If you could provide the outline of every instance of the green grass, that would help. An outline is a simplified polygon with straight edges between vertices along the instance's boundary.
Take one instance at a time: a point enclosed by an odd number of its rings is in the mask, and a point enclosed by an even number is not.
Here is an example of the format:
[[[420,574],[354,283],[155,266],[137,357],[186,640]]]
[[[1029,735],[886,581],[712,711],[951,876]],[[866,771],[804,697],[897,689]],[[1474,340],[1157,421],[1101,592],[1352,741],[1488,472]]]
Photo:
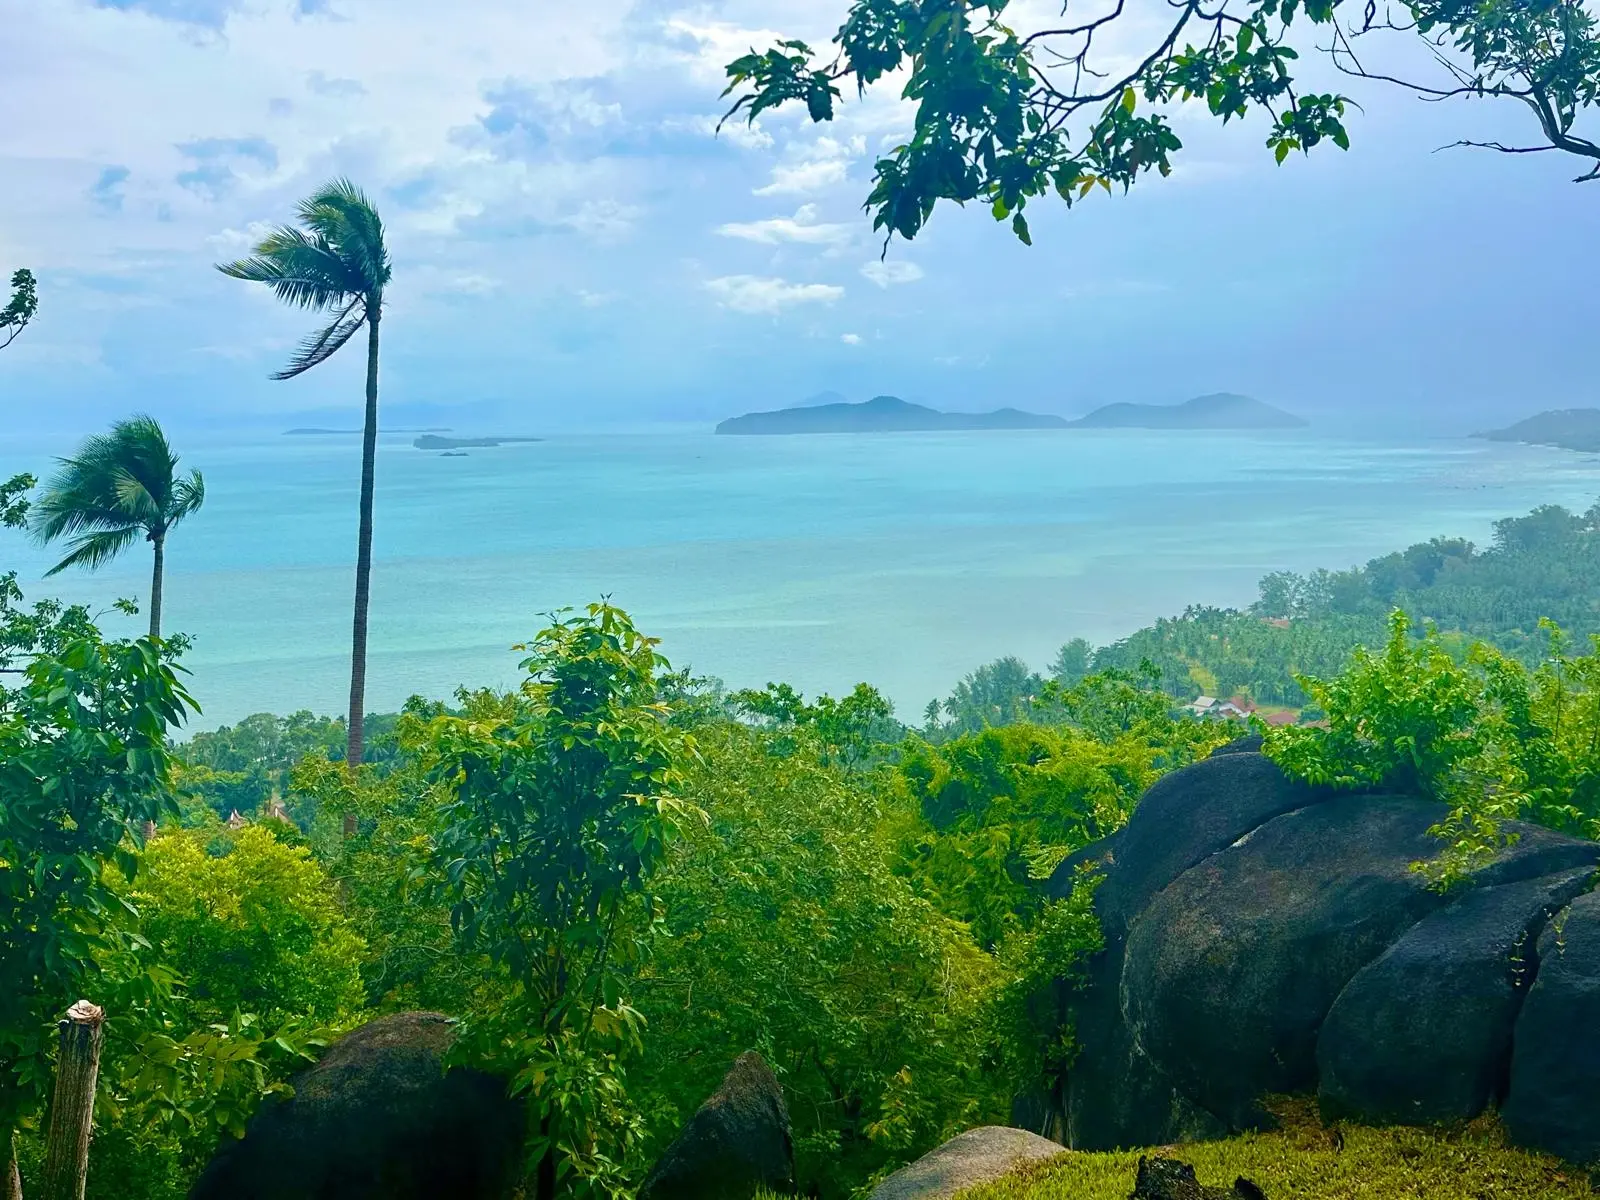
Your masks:
[[[1259,1184],[1270,1200],[1566,1200],[1592,1196],[1587,1172],[1555,1159],[1510,1147],[1497,1123],[1488,1118],[1454,1130],[1338,1125],[1338,1137],[1316,1119],[1314,1108],[1300,1101],[1279,1106],[1282,1129],[1214,1142],[1189,1144],[1160,1151],[1193,1164],[1202,1184],[1226,1187],[1240,1174]],[[962,1192],[960,1200],[1126,1200],[1133,1188],[1139,1153],[1068,1153],[1059,1158],[1027,1167],[997,1183]]]

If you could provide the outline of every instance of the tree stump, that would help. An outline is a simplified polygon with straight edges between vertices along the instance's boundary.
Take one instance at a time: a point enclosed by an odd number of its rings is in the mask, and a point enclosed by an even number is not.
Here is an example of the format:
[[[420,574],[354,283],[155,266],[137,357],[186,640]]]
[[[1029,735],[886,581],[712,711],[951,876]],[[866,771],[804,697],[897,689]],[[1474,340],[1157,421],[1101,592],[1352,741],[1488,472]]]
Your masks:
[[[55,1086],[46,1138],[41,1200],[84,1200],[95,1093],[103,1035],[104,1010],[83,999],[73,1005],[58,1026],[60,1034]]]

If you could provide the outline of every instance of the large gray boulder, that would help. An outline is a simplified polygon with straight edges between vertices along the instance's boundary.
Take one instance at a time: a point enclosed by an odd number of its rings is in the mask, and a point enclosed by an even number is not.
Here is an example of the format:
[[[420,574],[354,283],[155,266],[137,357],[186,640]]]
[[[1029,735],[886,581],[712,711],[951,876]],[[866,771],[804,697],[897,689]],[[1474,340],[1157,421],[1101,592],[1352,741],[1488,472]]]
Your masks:
[[[1120,939],[1151,898],[1184,872],[1279,815],[1304,808],[1331,795],[1289,778],[1261,754],[1244,752],[1212,757],[1161,778],[1142,796],[1134,819],[1116,833],[1069,857],[1053,874],[1048,889],[1056,898],[1069,893],[1080,862],[1103,866],[1105,878],[1096,895],[1096,908],[1109,939]]]
[[[190,1200],[432,1200],[444,1196],[468,1200],[501,1200],[511,1194],[526,1124],[522,1106],[508,1099],[504,1081],[479,1072],[444,1068],[443,1057],[453,1037],[453,1022],[442,1014],[412,1012],[383,1017],[357,1029],[335,1043],[315,1066],[293,1079],[293,1098],[268,1104],[251,1120],[244,1138],[221,1149],[190,1192]]]
[[[1593,872],[1587,868],[1495,887],[1471,889],[1457,901],[1418,922],[1378,958],[1355,975],[1333,1004],[1317,1038],[1318,1091],[1326,1110],[1385,1122],[1428,1123],[1468,1120],[1485,1109],[1505,1089],[1504,1066],[1511,1061],[1513,1027],[1537,965],[1535,938],[1548,919],[1584,890]]]
[[[1121,985],[1121,1006],[1134,1040],[1172,1075],[1180,1089],[1234,1129],[1260,1122],[1259,1097],[1315,1087],[1317,1030],[1345,983],[1408,927],[1444,901],[1409,864],[1436,851],[1426,832],[1438,819],[1434,805],[1393,797],[1344,797],[1274,818],[1241,840],[1190,869],[1152,899],[1130,928]]]
[[[1292,782],[1261,754],[1240,748],[1167,776],[1148,792],[1124,830],[1072,856],[1049,882],[1052,895],[1065,895],[1085,863],[1104,874],[1094,898],[1107,945],[1088,965],[1086,986],[1041,996],[1072,1026],[1081,1052],[1062,1081],[1017,1109],[1031,1125],[1081,1149],[1110,1149],[1210,1137],[1267,1123],[1260,1101],[1269,1093],[1320,1091],[1329,1105],[1359,1119],[1460,1120],[1500,1100],[1514,1056],[1531,1080],[1552,1070],[1540,1056],[1541,1030],[1600,1029],[1600,1010],[1583,1022],[1542,1017],[1600,1002],[1600,925],[1595,932],[1596,992],[1584,990],[1583,950],[1542,993],[1536,980],[1548,958],[1539,942],[1550,914],[1582,890],[1600,860],[1600,844],[1514,824],[1515,838],[1459,892],[1440,893],[1413,867],[1444,849],[1429,830],[1448,815],[1442,804],[1409,796],[1336,793]],[[1533,1146],[1577,1146],[1534,1101],[1537,1085],[1529,1082],[1518,1136]],[[1581,1055],[1566,1064],[1574,1095],[1589,1068]],[[1600,1037],[1596,1033],[1593,1083],[1600,1089]],[[1591,1121],[1600,1140],[1600,1108]]]
[[[1136,815],[1122,830],[1070,856],[1052,876],[1047,889],[1054,898],[1068,895],[1082,866],[1093,867],[1103,876],[1094,901],[1107,946],[1089,965],[1090,985],[1081,992],[1052,999],[1074,1023],[1077,1043],[1094,1049],[1075,1062],[1068,1085],[1055,1100],[1060,1109],[1031,1126],[1078,1148],[1099,1150],[1219,1137],[1227,1132],[1226,1124],[1178,1088],[1164,1070],[1137,1043],[1123,1018],[1120,990],[1128,925],[1154,897],[1183,873],[1273,817],[1308,806],[1331,794],[1289,779],[1268,760],[1239,743],[1222,749],[1229,751],[1162,778],[1142,796]]]
[[[1059,1144],[1021,1129],[996,1126],[974,1128],[959,1135],[889,1177],[872,1192],[871,1200],[945,1200],[965,1189],[996,1180],[1025,1164],[1055,1157],[1064,1152]]]
[[[791,1192],[794,1185],[794,1158],[789,1117],[779,1082],[761,1056],[752,1051],[738,1058],[715,1093],[701,1106],[658,1160],[639,1192],[639,1200],[749,1200],[760,1187],[776,1192]]]
[[[1537,942],[1536,974],[1516,1024],[1507,1098],[1503,1110],[1504,1121],[1513,1138],[1586,1165],[1600,1161],[1600,892],[1581,896],[1545,927]]]

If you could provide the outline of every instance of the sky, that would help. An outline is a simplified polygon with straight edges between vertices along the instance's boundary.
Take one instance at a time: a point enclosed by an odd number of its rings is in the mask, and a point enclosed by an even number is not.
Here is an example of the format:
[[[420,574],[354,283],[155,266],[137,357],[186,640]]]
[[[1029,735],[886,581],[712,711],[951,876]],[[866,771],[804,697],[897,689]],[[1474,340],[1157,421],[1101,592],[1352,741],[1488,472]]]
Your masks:
[[[716,131],[725,62],[784,35],[826,43],[847,0],[585,0],[0,0],[0,272],[27,265],[40,277],[40,318],[0,359],[0,398],[18,435],[82,431],[137,409],[181,427],[278,426],[297,417],[358,421],[363,362],[355,350],[292,382],[269,381],[311,321],[210,268],[242,253],[317,183],[346,174],[370,192],[385,217],[396,269],[384,325],[383,403],[390,416],[501,434],[687,427],[832,391],[857,400],[885,392],[953,409],[1019,408],[1074,415],[1111,401],[1173,402],[1216,389],[1245,392],[1330,425],[1460,433],[1548,408],[1596,404],[1591,361],[1600,184],[1574,186],[1571,160],[1438,148],[1457,139],[1525,136],[1524,115],[1489,103],[1430,105],[1378,84],[1358,88],[1307,59],[1308,80],[1351,93],[1353,146],[1274,164],[1257,121],[1222,126],[1190,108],[1174,114],[1186,146],[1173,177],[1076,206],[1030,209],[1034,246],[1023,247],[983,209],[943,207],[916,242],[882,247],[862,210],[875,158],[910,128],[910,109],[889,80],[821,127],[790,111]],[[1108,52],[1130,52],[1153,26],[1139,6]],[[1010,16],[1022,28],[1050,11],[1026,0]]]

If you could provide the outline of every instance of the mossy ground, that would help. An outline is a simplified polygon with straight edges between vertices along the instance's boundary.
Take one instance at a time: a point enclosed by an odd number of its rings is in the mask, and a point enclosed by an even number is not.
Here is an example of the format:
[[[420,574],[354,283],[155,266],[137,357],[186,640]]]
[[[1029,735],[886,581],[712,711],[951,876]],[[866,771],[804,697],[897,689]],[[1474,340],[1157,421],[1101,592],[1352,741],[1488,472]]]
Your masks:
[[[1259,1185],[1270,1200],[1561,1200],[1592,1196],[1588,1172],[1555,1159],[1513,1148],[1492,1118],[1451,1130],[1396,1127],[1323,1126],[1310,1105],[1295,1103],[1278,1106],[1282,1127],[1272,1132],[1248,1134],[1217,1142],[1188,1144],[1163,1151],[1192,1164],[1203,1184],[1227,1187],[1241,1174]],[[1026,1168],[998,1183],[963,1192],[960,1200],[1126,1200],[1132,1191],[1140,1152],[1122,1153],[1074,1153]]]

